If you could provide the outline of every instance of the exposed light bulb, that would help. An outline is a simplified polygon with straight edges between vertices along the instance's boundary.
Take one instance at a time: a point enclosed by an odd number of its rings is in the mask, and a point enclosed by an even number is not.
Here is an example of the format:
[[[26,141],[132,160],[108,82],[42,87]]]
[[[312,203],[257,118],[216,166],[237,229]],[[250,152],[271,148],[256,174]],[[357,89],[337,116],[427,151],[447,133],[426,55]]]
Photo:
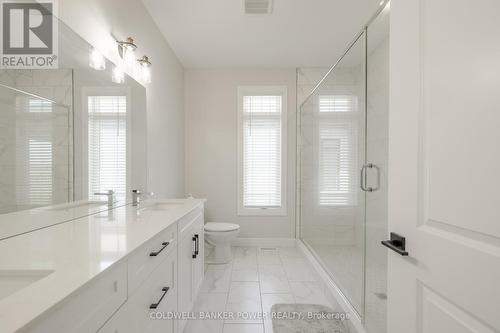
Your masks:
[[[148,84],[151,83],[151,67],[149,66],[140,66],[142,67],[141,70],[142,81],[144,84]]]
[[[97,50],[96,49],[92,49],[89,56],[89,66],[94,69],[97,70],[105,70],[106,66],[106,60],[102,54]]]
[[[151,68],[152,64],[149,60],[148,56],[145,55],[141,58],[136,60],[139,62],[141,70],[141,74],[142,81],[145,85],[151,83]]]
[[[120,84],[124,83],[125,79],[125,74],[123,69],[122,66],[118,65],[113,68],[112,79],[113,82],[116,83]]]

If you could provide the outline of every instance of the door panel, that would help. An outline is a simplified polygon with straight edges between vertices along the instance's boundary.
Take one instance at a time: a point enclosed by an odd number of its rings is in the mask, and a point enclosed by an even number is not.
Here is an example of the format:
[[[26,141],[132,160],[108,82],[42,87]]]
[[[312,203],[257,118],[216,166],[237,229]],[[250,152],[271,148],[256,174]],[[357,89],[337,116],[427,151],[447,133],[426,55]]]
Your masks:
[[[389,229],[406,237],[408,257],[402,257],[393,252],[389,252],[388,292],[389,332],[486,332],[500,330],[498,307],[500,300],[500,200],[497,190],[500,186],[499,170],[500,114],[498,110],[500,103],[500,43],[492,41],[500,34],[500,1],[486,0],[472,3],[464,0],[392,0],[391,5],[391,101],[389,147]]]
[[[457,333],[482,332],[484,333],[495,332],[486,326],[466,312],[461,309],[455,304],[451,303],[443,297],[424,286],[419,286],[418,292],[419,302],[422,306],[419,310],[421,318],[418,319],[421,324],[422,332],[437,333],[450,332]]]
[[[198,253],[195,258],[192,259],[193,269],[192,267],[193,275],[192,284],[193,301],[194,301],[203,281],[204,275],[204,224],[203,217],[201,214],[193,226],[193,233],[198,236]]]
[[[192,303],[192,277],[193,273],[192,271],[193,267],[192,262],[193,248],[193,244],[194,244],[192,239],[193,233],[191,229],[185,232],[179,244],[179,296],[179,311],[190,311]]]

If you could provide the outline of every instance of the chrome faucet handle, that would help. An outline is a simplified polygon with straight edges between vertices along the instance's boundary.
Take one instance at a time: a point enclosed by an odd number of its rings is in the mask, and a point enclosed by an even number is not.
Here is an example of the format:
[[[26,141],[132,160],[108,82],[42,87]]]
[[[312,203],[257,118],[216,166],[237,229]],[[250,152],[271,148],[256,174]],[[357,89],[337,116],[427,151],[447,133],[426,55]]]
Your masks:
[[[103,195],[107,196],[107,201],[108,207],[113,207],[113,205],[115,200],[114,199],[115,191],[111,190],[106,191],[108,192],[97,192],[93,194],[96,195]]]

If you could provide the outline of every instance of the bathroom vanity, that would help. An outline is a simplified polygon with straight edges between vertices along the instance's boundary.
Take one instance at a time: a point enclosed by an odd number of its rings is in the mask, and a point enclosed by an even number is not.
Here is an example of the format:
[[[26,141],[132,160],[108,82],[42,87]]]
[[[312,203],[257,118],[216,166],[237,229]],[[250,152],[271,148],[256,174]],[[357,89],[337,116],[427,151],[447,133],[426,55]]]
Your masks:
[[[147,200],[136,206],[130,204],[103,211],[0,241],[0,332],[7,332],[134,332],[182,332],[185,322],[171,317],[183,311],[190,311],[202,281],[204,272],[204,256],[203,251],[204,199],[177,199],[173,200]]]

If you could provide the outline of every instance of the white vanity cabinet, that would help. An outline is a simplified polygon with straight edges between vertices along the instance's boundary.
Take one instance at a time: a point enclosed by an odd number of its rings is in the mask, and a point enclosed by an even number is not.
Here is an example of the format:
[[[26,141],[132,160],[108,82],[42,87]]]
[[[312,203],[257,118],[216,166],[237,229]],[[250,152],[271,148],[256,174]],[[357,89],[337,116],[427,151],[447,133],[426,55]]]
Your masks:
[[[184,313],[191,311],[204,277],[204,213],[203,208],[193,212],[178,223],[179,243],[179,305],[178,312]],[[187,320],[179,320],[179,333],[183,331]]]
[[[144,282],[139,276],[147,275],[147,269],[151,267],[151,261],[140,260],[140,256],[151,251],[143,249],[137,252],[137,257],[132,255],[129,261],[129,288],[131,292],[127,301],[118,311],[101,329],[99,333],[129,333],[144,332],[151,333],[155,332],[168,333],[175,332],[182,333],[186,320],[172,320],[170,316],[175,313],[179,314],[191,311],[195,300],[204,277],[204,211],[202,205],[183,217],[171,228],[175,227],[175,236],[173,229],[149,242],[146,247],[165,244],[165,239],[170,239],[168,247],[173,245],[169,250],[165,250],[167,256]],[[156,309],[149,309],[154,302],[159,303]]]
[[[49,302],[55,291],[60,298],[20,324],[13,321],[8,328],[0,320],[0,332],[56,333],[89,333],[93,332],[108,333],[182,333],[186,321],[178,320],[180,312],[190,312],[204,277],[204,200],[198,199],[153,202],[140,208],[130,206],[116,209],[113,220],[125,234],[120,252],[104,271],[89,276],[88,263],[101,264],[106,253],[99,247],[93,247],[96,238],[101,243],[103,235],[85,232],[89,228],[101,231],[102,217],[96,216],[95,221],[76,221],[72,224],[62,224],[57,227],[58,232],[45,229],[47,240],[38,234],[24,236],[31,242],[41,237],[44,242],[79,235],[93,237],[80,242],[91,246],[75,249],[58,254],[66,262],[72,262],[72,266],[55,266],[55,274],[41,281],[46,288],[39,288],[35,282],[32,286],[33,309],[41,302]],[[0,318],[7,318],[6,313],[17,304],[22,304],[26,296],[13,297],[13,303],[0,303]],[[28,242],[20,237],[18,245],[16,239],[11,240],[11,247],[17,249]],[[28,256],[19,254],[19,261]],[[27,308],[31,305],[27,299]]]

